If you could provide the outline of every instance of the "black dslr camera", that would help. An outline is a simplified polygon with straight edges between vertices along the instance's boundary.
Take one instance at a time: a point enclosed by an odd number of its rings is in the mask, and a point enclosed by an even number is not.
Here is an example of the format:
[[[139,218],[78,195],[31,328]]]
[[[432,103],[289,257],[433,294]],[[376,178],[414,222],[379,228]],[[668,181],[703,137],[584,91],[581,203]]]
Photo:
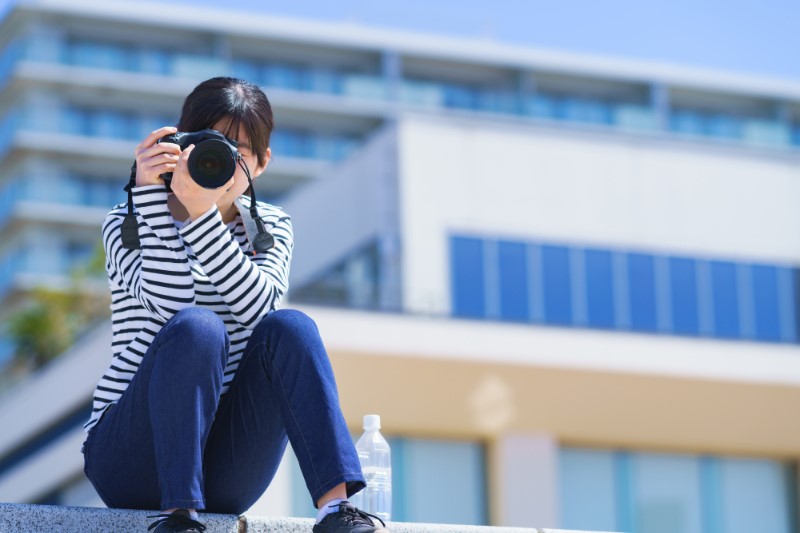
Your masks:
[[[159,139],[156,143],[171,143],[179,145],[182,151],[191,144],[195,145],[188,159],[188,170],[190,175],[197,184],[208,189],[216,189],[226,184],[236,172],[236,165],[241,156],[238,151],[238,143],[213,129],[206,129],[196,132],[177,132]],[[167,191],[171,191],[170,185],[173,172],[161,174],[161,178],[165,181]]]

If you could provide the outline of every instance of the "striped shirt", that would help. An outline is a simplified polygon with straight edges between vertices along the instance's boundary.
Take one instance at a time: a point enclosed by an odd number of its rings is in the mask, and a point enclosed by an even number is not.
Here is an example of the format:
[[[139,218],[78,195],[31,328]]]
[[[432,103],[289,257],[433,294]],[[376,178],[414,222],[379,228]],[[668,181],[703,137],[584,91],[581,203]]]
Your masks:
[[[194,306],[206,308],[217,313],[223,321],[230,338],[230,350],[224,374],[222,394],[226,393],[235,374],[252,330],[264,316],[278,307],[288,287],[288,278],[293,242],[291,219],[278,207],[258,201],[256,210],[275,240],[275,247],[264,253],[253,253],[240,217],[225,225],[216,206],[194,220],[178,228],[167,206],[167,193],[163,184],[134,187],[132,193],[141,246],[137,251],[122,247],[121,226],[127,211],[127,204],[116,205],[107,215],[102,228],[107,273],[112,297],[112,360],[95,389],[91,416],[83,427],[87,433],[99,420],[105,409],[118,401],[134,376],[148,347],[162,326],[179,310]],[[243,195],[241,202],[248,209],[250,198]]]

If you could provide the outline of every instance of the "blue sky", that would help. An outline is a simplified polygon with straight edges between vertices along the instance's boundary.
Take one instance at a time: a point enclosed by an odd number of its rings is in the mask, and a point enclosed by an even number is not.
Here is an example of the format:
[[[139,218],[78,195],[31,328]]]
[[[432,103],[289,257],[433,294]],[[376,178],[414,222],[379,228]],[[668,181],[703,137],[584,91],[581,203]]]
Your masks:
[[[285,0],[281,2],[264,0],[170,0],[191,9],[193,5],[225,6],[232,10],[285,15],[311,19],[354,22],[362,24],[461,36],[489,38],[502,42],[617,57],[650,60],[736,72],[800,80],[800,0],[484,0],[405,0],[401,2],[390,0]],[[0,0],[0,7],[14,2]]]

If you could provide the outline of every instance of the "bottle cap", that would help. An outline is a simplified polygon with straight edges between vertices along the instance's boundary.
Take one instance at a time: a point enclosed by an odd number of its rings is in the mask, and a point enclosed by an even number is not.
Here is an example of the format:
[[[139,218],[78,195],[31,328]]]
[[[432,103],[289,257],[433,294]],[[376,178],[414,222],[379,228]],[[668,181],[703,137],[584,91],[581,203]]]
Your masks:
[[[380,419],[380,415],[370,414],[372,415],[365,415],[363,419],[363,424],[364,430],[373,430],[380,429],[381,427]]]

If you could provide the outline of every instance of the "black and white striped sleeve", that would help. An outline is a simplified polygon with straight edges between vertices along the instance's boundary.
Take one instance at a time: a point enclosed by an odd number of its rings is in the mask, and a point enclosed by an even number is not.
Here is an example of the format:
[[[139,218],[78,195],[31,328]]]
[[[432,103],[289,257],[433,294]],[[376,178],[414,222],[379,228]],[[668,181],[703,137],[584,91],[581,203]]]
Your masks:
[[[224,223],[216,206],[182,228],[180,232],[185,242],[190,245],[199,263],[239,324],[248,329],[253,329],[266,314],[278,307],[288,288],[289,269],[293,247],[293,235],[290,217],[281,211],[269,229],[275,240],[275,246],[267,252],[250,257],[244,253]]]
[[[117,285],[139,301],[145,309],[160,321],[166,321],[181,309],[193,306],[195,302],[194,284],[186,251],[167,206],[167,195],[164,185],[151,185],[133,188],[133,199],[137,218],[139,235],[141,245],[139,250],[132,250],[122,247],[121,226],[128,206],[116,209],[107,216],[103,225],[103,240],[106,257],[106,268],[110,283]]]

